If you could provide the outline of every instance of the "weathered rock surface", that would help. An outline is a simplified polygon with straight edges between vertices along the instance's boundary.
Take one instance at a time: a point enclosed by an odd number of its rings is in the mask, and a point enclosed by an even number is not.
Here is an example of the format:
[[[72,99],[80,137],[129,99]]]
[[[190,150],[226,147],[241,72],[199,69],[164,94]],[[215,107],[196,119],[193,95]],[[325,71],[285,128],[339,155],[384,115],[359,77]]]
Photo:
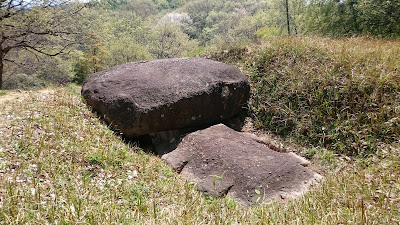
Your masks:
[[[236,68],[225,64],[205,59],[189,58],[171,59],[137,62],[117,66],[104,71],[93,74],[83,83],[82,94],[88,104],[98,111],[111,126],[129,136],[144,135],[161,131],[182,129],[196,127],[203,127],[218,123],[237,114],[249,97],[249,83],[247,77]]]
[[[292,153],[281,153],[272,150],[260,142],[256,136],[249,133],[243,133],[235,131],[221,124],[209,128],[192,133],[183,138],[177,148],[173,151],[161,157],[176,170],[181,173],[181,176],[189,181],[197,183],[197,188],[207,194],[216,196],[227,195],[244,205],[250,205],[256,202],[258,198],[267,202],[271,200],[294,197],[301,195],[308,190],[309,185],[321,178],[321,176],[305,167],[308,161]],[[256,194],[256,190],[260,190],[260,194]]]

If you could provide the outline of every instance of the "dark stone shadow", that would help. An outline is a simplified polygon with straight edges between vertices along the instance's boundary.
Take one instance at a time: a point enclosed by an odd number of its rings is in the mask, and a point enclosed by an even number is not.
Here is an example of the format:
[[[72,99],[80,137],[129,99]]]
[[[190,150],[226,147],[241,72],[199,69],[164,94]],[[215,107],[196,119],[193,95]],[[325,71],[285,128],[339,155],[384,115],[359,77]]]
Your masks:
[[[205,129],[219,123],[211,123],[206,125],[194,128],[190,128],[178,130],[174,130],[164,131],[159,132],[148,135],[150,139],[145,139],[146,142],[150,140],[151,144],[146,146],[139,144],[139,146],[143,146],[142,148],[149,152],[154,153],[161,157],[165,154],[169,153],[176,149],[182,140],[187,134],[200,130]],[[248,114],[247,110],[244,110],[232,118],[225,120],[223,120],[222,123],[231,128],[238,131],[241,131],[245,123],[245,120]]]
[[[241,131],[245,124],[246,119],[249,115],[249,114],[248,110],[243,108],[238,114],[230,118],[223,121],[221,122],[232,129],[236,130],[237,131]]]
[[[151,154],[155,154],[161,157],[162,155],[166,154],[175,150],[185,135],[191,132],[186,132],[174,130],[175,131],[164,131],[151,134],[147,135],[137,136],[130,137],[130,136],[121,135],[122,140],[127,144],[131,146],[136,146],[141,148],[147,153]],[[119,135],[118,133],[115,134]]]
[[[151,154],[155,154],[161,157],[162,156],[175,150],[180,143],[183,138],[188,134],[195,131],[205,129],[214,125],[218,124],[218,122],[216,123],[205,124],[205,125],[193,128],[188,128],[184,129],[163,131],[146,135],[136,136],[128,136],[113,128],[112,124],[109,124],[100,113],[88,105],[89,110],[103,123],[107,124],[108,127],[113,131],[115,135],[120,137],[126,144],[130,146],[142,148],[145,152]],[[229,127],[240,132],[243,127],[245,123],[245,120],[248,115],[248,110],[243,108],[243,110],[233,117],[219,122],[224,124]]]

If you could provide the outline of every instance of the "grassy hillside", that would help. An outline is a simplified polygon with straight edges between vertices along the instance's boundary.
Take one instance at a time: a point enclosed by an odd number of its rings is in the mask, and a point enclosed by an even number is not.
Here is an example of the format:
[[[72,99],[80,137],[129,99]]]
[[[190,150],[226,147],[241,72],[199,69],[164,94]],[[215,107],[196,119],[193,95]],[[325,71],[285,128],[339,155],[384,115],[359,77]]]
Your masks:
[[[29,92],[19,92],[1,91],[0,99],[0,224],[229,224],[400,224],[400,210],[399,77],[400,43],[366,39],[331,40],[327,39],[287,38],[245,48],[239,48],[213,53],[211,57],[237,65],[250,76],[253,93],[249,105],[249,114],[258,131],[271,131],[306,147],[305,155],[311,159],[313,167],[325,176],[325,180],[302,198],[279,202],[271,202],[250,208],[243,208],[228,198],[217,199],[201,195],[192,184],[186,183],[158,157],[144,152],[137,147],[127,145],[104,124],[88,110],[79,93],[81,87],[52,88]]]
[[[252,96],[249,105],[250,116],[257,128],[271,131],[279,135],[291,138],[303,145],[320,146],[342,153],[350,155],[367,155],[376,151],[380,145],[393,143],[400,140],[400,42],[361,38],[343,39],[337,40],[318,38],[282,38],[259,45],[241,48],[235,48],[211,54],[209,57],[237,65],[250,76],[252,87]]]
[[[362,159],[343,157],[331,154],[326,151],[317,152],[313,158],[314,166],[319,169],[326,177],[323,183],[301,198],[285,202],[265,203],[261,206],[248,209],[242,208],[235,202],[226,198],[218,199],[204,196],[197,192],[194,186],[181,180],[159,157],[145,153],[139,148],[127,145],[116,136],[87,109],[79,94],[79,87],[69,87],[22,93],[3,92],[0,99],[0,223],[5,224],[210,224],[362,224],[396,224],[400,222],[400,180],[399,176],[400,160],[400,146],[395,144],[381,149],[375,155]]]

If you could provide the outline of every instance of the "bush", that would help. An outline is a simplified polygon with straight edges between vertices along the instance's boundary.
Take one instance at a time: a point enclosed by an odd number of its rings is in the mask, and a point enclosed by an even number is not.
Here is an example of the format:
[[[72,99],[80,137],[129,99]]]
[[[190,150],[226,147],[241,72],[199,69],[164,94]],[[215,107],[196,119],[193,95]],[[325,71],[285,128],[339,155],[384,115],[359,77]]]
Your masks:
[[[59,66],[52,64],[54,65],[47,65],[41,68],[35,75],[38,79],[44,82],[49,85],[56,85],[60,86],[61,85],[65,85],[71,82],[71,78],[65,69],[59,67]]]
[[[82,60],[79,60],[78,62],[74,64],[74,75],[72,80],[73,82],[78,84],[81,85],[89,74],[90,73],[88,68]]]
[[[46,86],[45,82],[32,75],[28,75],[23,73],[19,73],[14,75],[6,76],[3,83],[3,88],[8,90],[13,89],[33,89]]]
[[[34,89],[51,85],[55,85],[59,86],[61,85],[65,85],[71,82],[71,78],[68,73],[68,69],[60,65],[50,61],[48,61],[42,64],[37,64],[35,68],[31,71],[21,72],[13,74],[5,74],[4,81],[3,85],[4,89]]]

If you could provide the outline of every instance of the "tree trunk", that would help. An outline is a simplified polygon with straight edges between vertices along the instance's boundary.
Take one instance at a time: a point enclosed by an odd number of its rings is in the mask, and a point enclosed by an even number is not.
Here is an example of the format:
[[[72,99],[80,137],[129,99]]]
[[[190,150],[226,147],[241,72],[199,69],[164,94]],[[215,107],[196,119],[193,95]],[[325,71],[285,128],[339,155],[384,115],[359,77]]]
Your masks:
[[[285,0],[286,12],[287,21],[287,25],[288,35],[290,35],[290,22],[289,9],[289,5],[288,0]]]
[[[0,47],[0,90],[2,90],[3,80],[3,67],[4,63],[3,65],[4,55],[2,50]]]

